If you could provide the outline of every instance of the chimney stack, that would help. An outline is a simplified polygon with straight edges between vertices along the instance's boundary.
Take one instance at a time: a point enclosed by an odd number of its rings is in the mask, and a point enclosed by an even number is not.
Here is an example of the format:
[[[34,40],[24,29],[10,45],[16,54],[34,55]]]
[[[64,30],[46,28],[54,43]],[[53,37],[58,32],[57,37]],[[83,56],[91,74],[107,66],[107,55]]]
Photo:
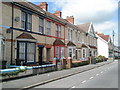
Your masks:
[[[72,24],[74,24],[74,17],[72,16],[69,17],[68,15],[66,18],[66,20]]]
[[[38,6],[44,10],[47,11],[48,7],[48,4],[45,2],[41,2]]]
[[[53,14],[59,17],[62,17],[62,12],[60,11],[55,11]]]

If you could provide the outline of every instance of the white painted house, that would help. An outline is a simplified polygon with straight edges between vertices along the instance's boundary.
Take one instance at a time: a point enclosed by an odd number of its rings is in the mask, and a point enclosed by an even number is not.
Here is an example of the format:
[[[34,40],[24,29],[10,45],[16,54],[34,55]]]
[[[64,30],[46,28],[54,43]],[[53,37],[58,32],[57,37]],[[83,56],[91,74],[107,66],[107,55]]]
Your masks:
[[[98,36],[97,42],[98,56],[101,55],[107,57],[105,58],[109,58],[109,44],[110,36],[109,35],[105,35],[101,33],[96,33],[97,38]]]

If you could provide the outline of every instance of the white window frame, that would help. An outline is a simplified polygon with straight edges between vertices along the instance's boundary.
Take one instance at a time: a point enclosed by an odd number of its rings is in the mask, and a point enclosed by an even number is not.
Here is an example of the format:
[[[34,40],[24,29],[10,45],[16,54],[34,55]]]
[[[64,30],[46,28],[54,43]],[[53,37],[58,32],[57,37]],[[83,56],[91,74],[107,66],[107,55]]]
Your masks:
[[[51,22],[50,21],[46,21],[46,33],[47,35],[51,35]]]
[[[39,19],[39,33],[44,34],[44,19],[40,18]],[[42,30],[41,31],[41,29],[42,29]]]
[[[61,37],[61,26],[57,24],[55,24],[55,36],[57,37]]]

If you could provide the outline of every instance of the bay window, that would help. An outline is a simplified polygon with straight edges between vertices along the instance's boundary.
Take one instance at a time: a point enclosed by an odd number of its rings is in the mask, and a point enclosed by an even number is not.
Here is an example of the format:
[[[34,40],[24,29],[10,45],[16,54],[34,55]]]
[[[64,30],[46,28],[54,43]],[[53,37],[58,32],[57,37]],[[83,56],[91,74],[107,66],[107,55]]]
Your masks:
[[[59,58],[59,47],[56,47],[56,58]]]
[[[55,49],[56,47],[55,51],[56,49],[55,53],[56,51],[56,58],[60,59],[60,58],[64,57],[64,47],[62,47],[56,46]]]
[[[61,57],[64,57],[64,47],[61,47]]]
[[[18,41],[18,59],[24,60],[25,63],[28,63],[35,62],[35,43],[31,42],[28,42]]]
[[[71,56],[72,58],[72,49],[70,47],[68,53],[70,58]]]
[[[19,59],[25,60],[25,44],[26,43],[23,42],[19,43]]]

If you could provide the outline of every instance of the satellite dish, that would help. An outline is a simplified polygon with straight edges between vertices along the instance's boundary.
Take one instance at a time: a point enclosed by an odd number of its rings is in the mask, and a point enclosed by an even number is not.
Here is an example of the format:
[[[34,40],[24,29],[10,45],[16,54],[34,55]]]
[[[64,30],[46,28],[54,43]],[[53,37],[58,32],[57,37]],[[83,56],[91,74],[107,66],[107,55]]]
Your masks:
[[[20,17],[16,17],[15,20],[17,22],[21,21],[20,20]]]

